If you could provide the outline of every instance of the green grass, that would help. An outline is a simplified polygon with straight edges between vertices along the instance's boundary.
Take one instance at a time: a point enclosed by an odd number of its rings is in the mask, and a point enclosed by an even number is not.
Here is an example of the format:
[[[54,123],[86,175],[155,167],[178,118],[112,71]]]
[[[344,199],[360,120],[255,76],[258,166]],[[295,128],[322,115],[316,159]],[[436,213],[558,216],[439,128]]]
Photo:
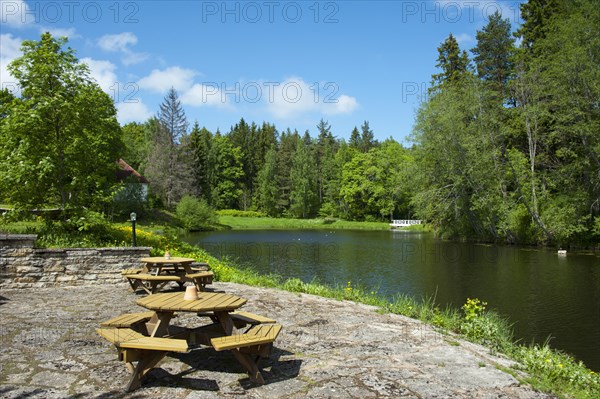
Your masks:
[[[326,218],[324,219],[293,219],[281,218],[259,217],[244,217],[224,215],[218,217],[220,224],[235,230],[268,229],[316,229],[323,230],[330,229],[381,230],[389,230],[389,224],[384,222],[357,222]]]

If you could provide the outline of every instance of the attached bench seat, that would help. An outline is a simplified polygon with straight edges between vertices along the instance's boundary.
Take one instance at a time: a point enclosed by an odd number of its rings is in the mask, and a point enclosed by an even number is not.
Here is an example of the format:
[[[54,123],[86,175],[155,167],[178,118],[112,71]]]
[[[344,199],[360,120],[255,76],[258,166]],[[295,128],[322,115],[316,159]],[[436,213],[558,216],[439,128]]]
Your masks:
[[[273,344],[282,328],[282,325],[269,323],[270,324],[261,324],[253,326],[243,334],[219,337],[211,339],[211,344],[216,351],[230,350],[243,367],[245,368],[251,380],[257,383],[261,384],[265,383],[264,379],[258,368],[257,364],[260,357],[269,357],[271,353]],[[250,355],[256,355],[252,358]]]
[[[155,312],[143,312],[139,313],[133,313],[123,314],[106,321],[100,323],[100,327],[125,328],[130,328],[138,332],[144,332],[144,323],[150,320],[154,313]]]
[[[124,276],[129,279],[134,279],[146,281],[174,281],[179,282],[184,280],[183,276],[162,274],[160,275],[154,275],[147,273],[138,273],[136,274],[129,274]]]
[[[211,344],[216,351],[235,349],[273,343],[277,337],[282,327],[280,324],[266,324],[264,325],[256,325],[243,334],[219,337],[211,339]]]
[[[119,348],[145,350],[175,352],[183,353],[188,351],[188,345],[185,339],[162,338],[146,336],[129,328],[100,328],[96,330],[98,334],[112,343]]]
[[[171,282],[176,282],[182,285],[186,280],[184,276],[164,274],[154,275],[147,273],[138,273],[134,274],[124,274],[123,277],[126,277],[134,293],[140,287],[145,290],[148,294],[152,294],[158,291],[163,286]]]
[[[148,337],[130,328],[100,328],[96,330],[99,335],[115,345],[118,350],[119,360],[124,361],[131,374],[131,378],[127,385],[126,390],[130,391],[134,390],[140,386],[143,376],[161,361],[168,352],[175,352],[182,353],[187,352],[189,349],[186,339]],[[133,362],[138,362],[134,367]]]
[[[123,275],[127,275],[134,274],[142,273],[144,269],[142,268],[133,268],[129,269],[125,269],[121,270],[121,274]]]
[[[230,312],[230,316],[233,321],[236,328],[242,328],[249,324],[251,325],[264,324],[276,323],[276,321],[267,317],[243,311]]]

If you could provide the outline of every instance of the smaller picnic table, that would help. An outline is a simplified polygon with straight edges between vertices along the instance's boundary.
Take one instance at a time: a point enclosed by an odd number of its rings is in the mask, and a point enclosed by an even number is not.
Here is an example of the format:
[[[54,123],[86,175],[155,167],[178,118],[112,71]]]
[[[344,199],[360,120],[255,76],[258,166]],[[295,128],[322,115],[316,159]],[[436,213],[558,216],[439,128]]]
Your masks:
[[[138,288],[142,288],[149,294],[153,294],[170,282],[177,282],[181,289],[185,282],[193,282],[199,291],[203,291],[205,286],[212,283],[213,273],[209,271],[203,271],[195,269],[191,266],[195,259],[180,257],[149,257],[140,259],[144,265],[141,269],[124,271],[123,276],[127,278],[133,291]]]

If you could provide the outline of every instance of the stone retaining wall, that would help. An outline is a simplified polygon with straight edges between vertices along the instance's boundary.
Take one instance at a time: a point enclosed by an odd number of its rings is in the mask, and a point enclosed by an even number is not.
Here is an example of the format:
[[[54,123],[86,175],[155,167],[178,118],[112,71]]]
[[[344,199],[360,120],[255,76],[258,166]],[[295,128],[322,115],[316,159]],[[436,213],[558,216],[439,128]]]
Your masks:
[[[0,288],[21,288],[75,285],[115,284],[123,282],[120,271],[126,268],[140,267],[140,258],[149,256],[151,247],[85,248],[45,249],[33,248],[37,235],[24,235],[0,234]]]

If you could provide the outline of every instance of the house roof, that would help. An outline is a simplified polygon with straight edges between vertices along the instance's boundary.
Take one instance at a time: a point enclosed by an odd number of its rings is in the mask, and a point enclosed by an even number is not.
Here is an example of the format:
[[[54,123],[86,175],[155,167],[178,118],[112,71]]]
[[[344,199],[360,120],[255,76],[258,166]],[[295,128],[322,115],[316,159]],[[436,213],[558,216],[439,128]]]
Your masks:
[[[116,173],[117,181],[122,182],[133,176],[139,183],[149,184],[149,181],[134,169],[122,159],[119,159],[117,162],[119,168]]]

